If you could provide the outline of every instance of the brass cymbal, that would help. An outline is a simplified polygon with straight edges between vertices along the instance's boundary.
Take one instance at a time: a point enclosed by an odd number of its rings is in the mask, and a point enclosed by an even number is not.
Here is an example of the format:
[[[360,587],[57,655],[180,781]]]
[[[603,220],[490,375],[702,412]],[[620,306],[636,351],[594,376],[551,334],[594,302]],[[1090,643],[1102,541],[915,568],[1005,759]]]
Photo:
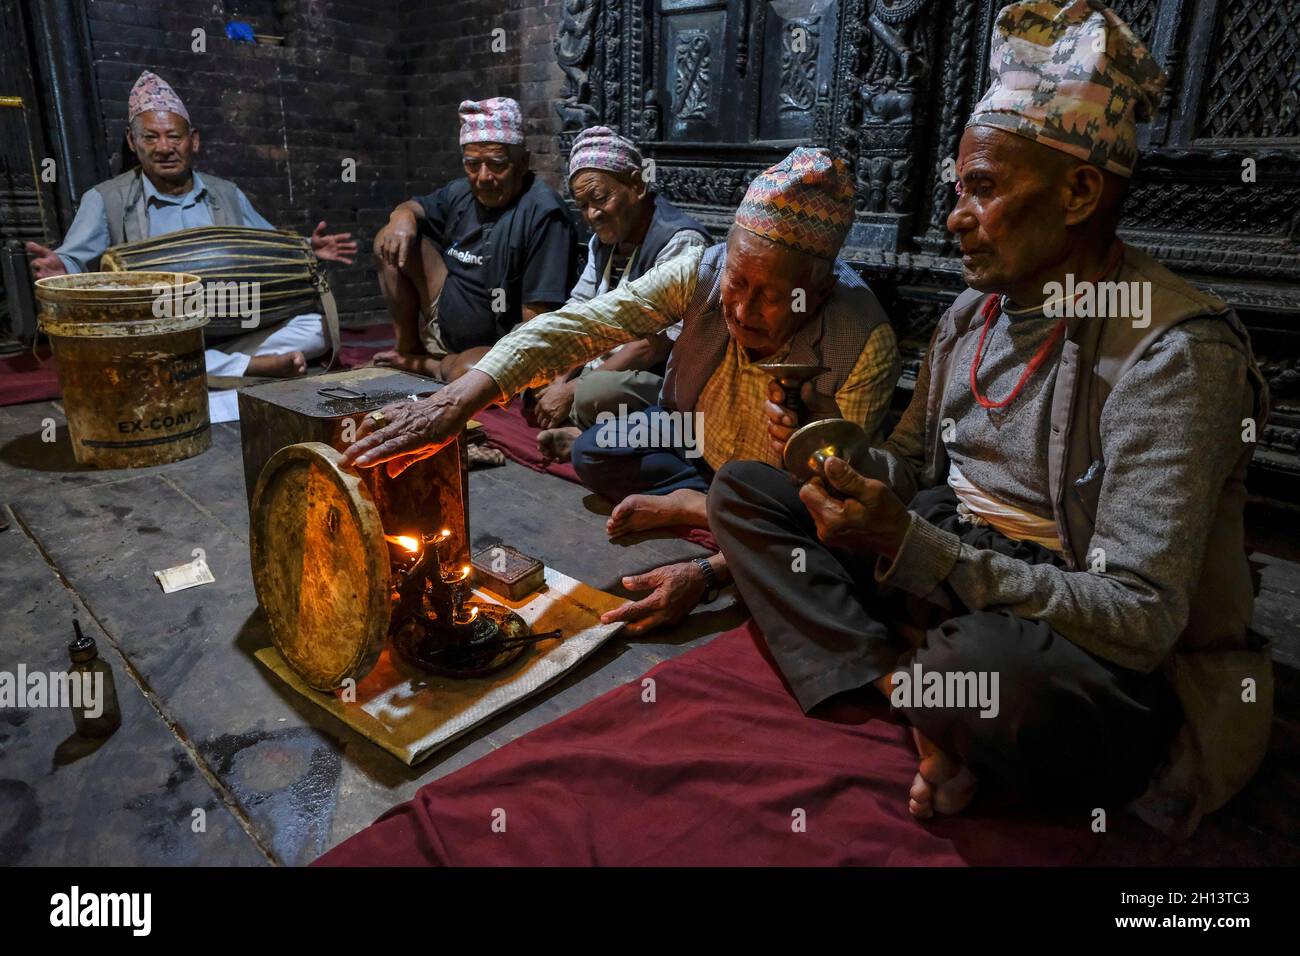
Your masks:
[[[825,477],[823,470],[825,460],[831,457],[840,457],[856,470],[862,471],[869,457],[870,439],[859,424],[843,419],[823,419],[806,425],[795,431],[786,444],[783,457],[785,468],[803,483],[818,475]]]

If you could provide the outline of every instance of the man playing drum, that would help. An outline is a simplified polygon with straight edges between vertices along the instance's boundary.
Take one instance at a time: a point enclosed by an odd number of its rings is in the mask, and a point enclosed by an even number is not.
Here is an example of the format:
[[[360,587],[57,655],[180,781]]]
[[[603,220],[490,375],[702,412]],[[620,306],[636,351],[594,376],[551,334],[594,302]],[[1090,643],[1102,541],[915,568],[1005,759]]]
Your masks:
[[[146,70],[138,79],[129,96],[127,142],[141,166],[96,186],[85,195],[63,243],[55,250],[30,241],[25,248],[34,257],[30,266],[35,279],[89,270],[108,247],[200,226],[239,226],[269,230],[275,228],[255,210],[243,192],[232,182],[194,170],[193,161],[200,149],[200,136],[180,98],[165,80]],[[293,377],[305,373],[307,360],[325,353],[328,345],[321,314],[311,313],[293,317],[289,321],[209,346],[204,354],[208,375]],[[350,264],[358,246],[349,233],[326,234],[326,223],[320,222],[309,239],[316,258]]]

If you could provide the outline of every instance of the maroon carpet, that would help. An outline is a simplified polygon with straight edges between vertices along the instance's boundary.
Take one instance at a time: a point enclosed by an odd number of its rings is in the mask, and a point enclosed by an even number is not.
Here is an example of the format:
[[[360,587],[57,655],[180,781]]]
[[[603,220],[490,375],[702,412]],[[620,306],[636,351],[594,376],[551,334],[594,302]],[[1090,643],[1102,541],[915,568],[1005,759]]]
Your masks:
[[[56,367],[48,346],[41,346],[35,355],[28,349],[16,354],[0,357],[0,407],[59,398],[61,394],[57,379]]]
[[[1086,812],[1049,819],[975,803],[965,816],[920,824],[906,813],[907,792],[918,765],[906,728],[889,722],[884,701],[873,692],[845,696],[816,719],[803,716],[769,658],[752,622],[653,670],[655,703],[644,703],[642,681],[631,682],[433,783],[318,860],[317,865],[1029,865],[1084,863],[1100,845]]]

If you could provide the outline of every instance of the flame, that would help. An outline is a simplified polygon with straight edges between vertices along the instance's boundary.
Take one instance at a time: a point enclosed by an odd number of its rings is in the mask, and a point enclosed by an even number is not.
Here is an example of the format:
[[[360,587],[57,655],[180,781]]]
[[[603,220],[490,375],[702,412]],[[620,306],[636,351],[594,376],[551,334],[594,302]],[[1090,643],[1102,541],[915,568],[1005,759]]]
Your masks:
[[[461,569],[461,573],[459,577],[454,580],[456,581],[463,581],[468,578],[472,570],[470,565],[463,565]]]
[[[469,616],[465,622],[467,624],[475,620],[479,612],[479,608],[475,606],[471,608],[471,612]]]
[[[391,543],[399,545],[407,551],[413,554],[419,553],[420,549],[420,543],[418,539],[414,537],[403,535],[399,536],[389,535],[385,535],[385,540]]]

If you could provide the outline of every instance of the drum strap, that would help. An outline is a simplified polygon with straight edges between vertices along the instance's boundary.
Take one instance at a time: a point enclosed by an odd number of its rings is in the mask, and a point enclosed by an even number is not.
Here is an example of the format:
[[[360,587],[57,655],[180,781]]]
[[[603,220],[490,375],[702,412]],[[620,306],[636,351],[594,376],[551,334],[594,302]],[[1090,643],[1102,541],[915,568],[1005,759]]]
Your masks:
[[[318,289],[331,349],[330,358],[326,370],[332,369],[337,361],[341,342],[339,314],[335,299],[327,281],[322,276],[319,280]]]

